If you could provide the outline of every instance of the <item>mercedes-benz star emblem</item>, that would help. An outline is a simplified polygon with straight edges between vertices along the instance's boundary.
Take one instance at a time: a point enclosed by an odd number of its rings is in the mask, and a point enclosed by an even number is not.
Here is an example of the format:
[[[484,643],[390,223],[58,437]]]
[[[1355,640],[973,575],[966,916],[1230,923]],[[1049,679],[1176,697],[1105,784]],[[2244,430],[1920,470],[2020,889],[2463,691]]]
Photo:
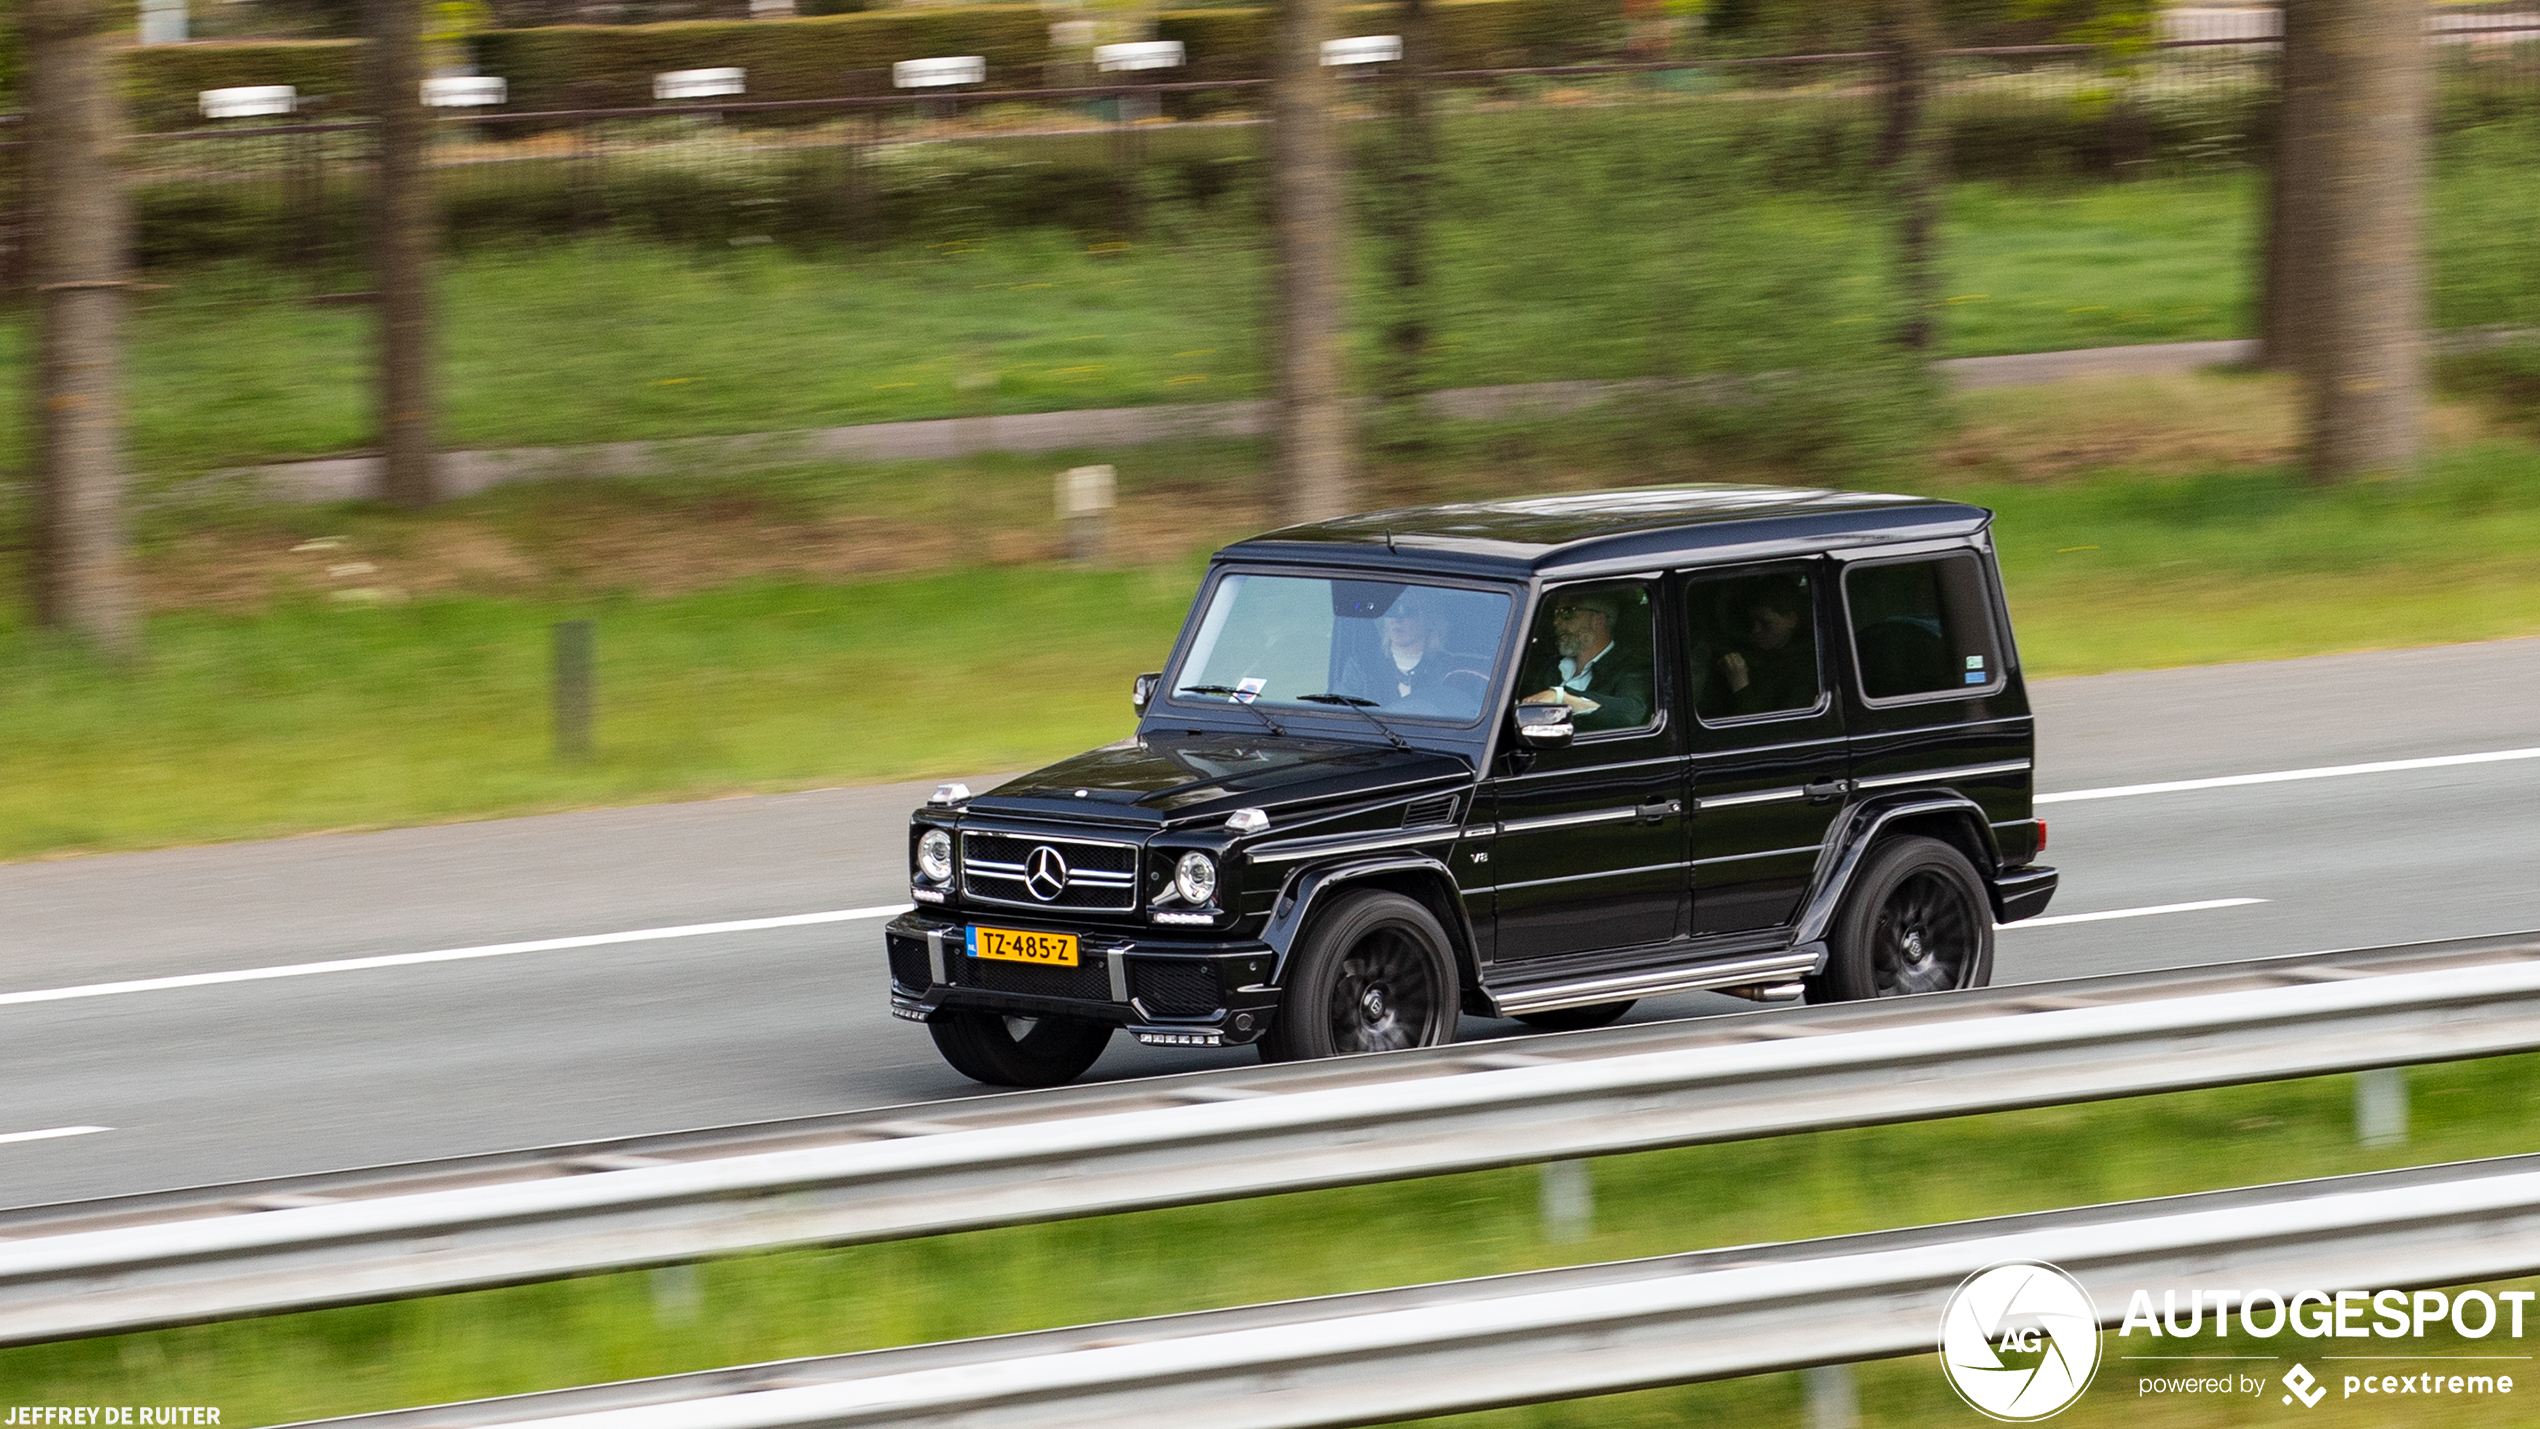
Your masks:
[[[1025,861],[1026,886],[1035,898],[1044,901],[1052,901],[1062,894],[1068,885],[1069,869],[1062,855],[1054,847],[1043,845],[1034,848]]]

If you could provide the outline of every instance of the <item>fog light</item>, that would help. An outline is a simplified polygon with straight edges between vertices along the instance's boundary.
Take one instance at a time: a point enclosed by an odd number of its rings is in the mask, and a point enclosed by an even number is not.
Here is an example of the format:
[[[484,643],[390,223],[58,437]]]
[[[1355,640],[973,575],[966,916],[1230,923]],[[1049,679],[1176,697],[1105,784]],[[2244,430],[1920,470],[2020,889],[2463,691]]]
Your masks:
[[[1205,853],[1191,852],[1183,855],[1176,865],[1174,877],[1176,890],[1185,901],[1193,905],[1205,905],[1213,900],[1217,884],[1217,870],[1212,860]]]
[[[935,828],[922,835],[918,843],[917,860],[920,873],[928,881],[939,883],[948,881],[952,871],[952,843],[948,832]]]

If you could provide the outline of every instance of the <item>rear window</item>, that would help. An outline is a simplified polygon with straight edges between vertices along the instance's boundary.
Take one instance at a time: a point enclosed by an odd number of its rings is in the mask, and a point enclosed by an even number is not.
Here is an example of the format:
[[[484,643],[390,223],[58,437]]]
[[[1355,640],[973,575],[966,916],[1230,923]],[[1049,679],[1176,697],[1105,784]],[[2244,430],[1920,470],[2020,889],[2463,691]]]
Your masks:
[[[1845,574],[1845,594],[1863,692],[1871,701],[1985,692],[2001,679],[2002,663],[1982,561],[1973,552],[1963,552],[1922,559],[1853,566]]]

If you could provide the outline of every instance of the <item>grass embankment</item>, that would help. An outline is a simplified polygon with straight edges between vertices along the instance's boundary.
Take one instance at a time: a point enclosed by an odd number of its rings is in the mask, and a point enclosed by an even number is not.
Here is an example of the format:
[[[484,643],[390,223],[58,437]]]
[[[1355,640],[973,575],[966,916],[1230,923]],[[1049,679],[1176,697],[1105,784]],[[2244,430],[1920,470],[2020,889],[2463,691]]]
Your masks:
[[[1207,548],[1272,523],[1254,448],[1141,451],[1125,464],[1115,570],[1077,570],[1058,561],[1047,509],[1051,460],[808,468],[724,478],[506,488],[416,519],[357,509],[185,513],[148,541],[142,561],[154,616],[143,667],[117,672],[0,617],[1,858],[117,849],[1023,767],[1123,733],[1129,678],[1167,653]],[[2272,379],[2206,377],[1971,395],[1931,470],[1892,483],[1990,504],[2028,669],[2054,675],[2540,634],[2540,450],[2459,406],[2440,412],[2443,444],[2419,480],[2310,491],[2282,467],[2294,428],[2287,389]],[[1368,505],[1756,473],[1703,468],[1639,428],[1590,416],[1538,428],[1469,434],[1470,444],[1371,472]],[[548,752],[548,624],[585,616],[598,621],[598,758],[559,766]]]
[[[1252,229],[1213,221],[1109,256],[1047,229],[869,254],[800,255],[776,246],[713,251],[608,239],[469,252],[448,262],[440,285],[442,441],[457,448],[558,445],[1001,413],[1258,397],[1265,256]],[[1873,342],[1886,328],[1879,235],[1857,206],[1806,193],[1745,195],[1723,212],[1561,189],[1446,225],[1434,260],[1432,386],[1448,387],[1709,370],[1785,327],[1791,344]],[[2227,175],[2096,187],[1960,185],[1949,240],[1948,352],[1963,355],[2235,335],[2239,330],[2251,182]],[[137,299],[130,351],[135,464],[154,478],[369,445],[367,312],[305,305],[302,277],[239,265],[164,274],[169,290]],[[1378,248],[1362,243],[1359,311],[1371,325],[1382,308]],[[23,321],[0,328],[0,390],[23,380]],[[1775,348],[1730,371],[1813,365],[1805,351]],[[15,449],[22,413],[0,402],[0,452]]]
[[[1638,1155],[1594,1163],[1596,1233],[1580,1244],[1547,1244],[1539,1220],[1536,1172],[1518,1169],[872,1246],[731,1260],[704,1266],[691,1288],[635,1274],[0,1351],[0,1379],[13,1403],[218,1404],[225,1425],[256,1424],[752,1362],[1731,1245],[1821,1236],[2532,1150],[2540,1060],[2527,1057],[2414,1070],[2414,1143],[2368,1150],[2353,1141],[2351,1079],[2334,1078]],[[1800,1421],[1798,1376],[1787,1374],[1459,1418],[1467,1426],[1659,1426]],[[2109,1336],[2097,1385],[2064,1418],[2078,1425],[2132,1426],[2149,1406],[2165,1423],[2274,1423],[2274,1402],[2137,1401],[2130,1355],[2161,1348]],[[1970,1419],[1926,1355],[1862,1367],[1865,1425],[1962,1425]],[[2283,1336],[2272,1342],[2197,1342],[2198,1353],[2317,1355],[2322,1343]],[[2409,1423],[2504,1422],[2491,1406],[2410,1404]],[[2333,1397],[2317,1414],[2335,1425],[2374,1421]],[[2463,1350],[2431,1334],[2423,1344],[2377,1341],[2378,1352]],[[2467,1352],[2522,1353],[2491,1339]]]

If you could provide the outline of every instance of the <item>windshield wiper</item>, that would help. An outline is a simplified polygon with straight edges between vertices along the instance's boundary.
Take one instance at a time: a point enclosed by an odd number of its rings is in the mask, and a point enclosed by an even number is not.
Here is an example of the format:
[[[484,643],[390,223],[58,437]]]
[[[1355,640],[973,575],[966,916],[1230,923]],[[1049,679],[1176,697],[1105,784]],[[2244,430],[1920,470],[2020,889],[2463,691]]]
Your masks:
[[[1297,696],[1300,701],[1345,708],[1367,720],[1386,736],[1396,748],[1411,749],[1410,744],[1393,728],[1371,712],[1377,702],[1366,698],[1328,692]]]
[[[1240,700],[1235,697],[1246,692],[1224,685],[1205,684],[1181,687],[1176,693],[1225,696],[1228,704],[1240,707],[1261,721],[1274,736],[1284,737],[1285,731],[1265,713],[1254,707],[1252,701]]]

